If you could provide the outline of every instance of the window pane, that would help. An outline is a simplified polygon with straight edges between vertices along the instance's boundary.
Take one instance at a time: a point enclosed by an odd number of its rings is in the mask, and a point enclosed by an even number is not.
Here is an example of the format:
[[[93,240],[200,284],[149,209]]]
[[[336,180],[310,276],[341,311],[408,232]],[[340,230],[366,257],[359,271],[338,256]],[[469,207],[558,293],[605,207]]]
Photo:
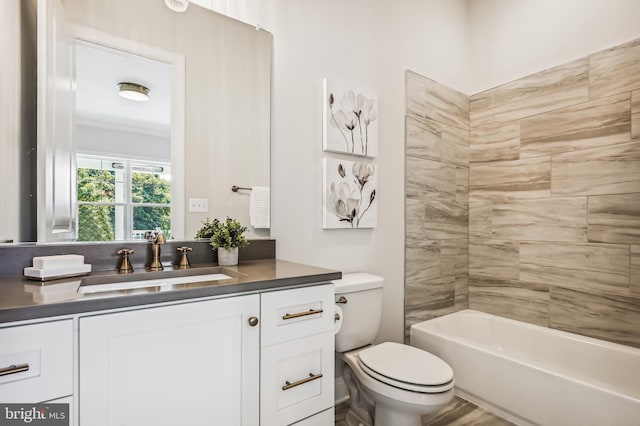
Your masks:
[[[132,203],[140,203],[170,204],[170,172],[168,166],[132,164]]]
[[[142,234],[147,230],[152,231],[158,228],[164,231],[166,237],[170,239],[170,230],[171,226],[170,215],[170,207],[157,207],[142,206],[133,208],[133,235]]]
[[[115,201],[115,195],[116,173],[109,162],[93,159],[79,158],[77,168],[77,183],[78,201],[85,202],[111,202]]]
[[[115,206],[104,206],[78,205],[78,241],[110,241],[115,239]]]

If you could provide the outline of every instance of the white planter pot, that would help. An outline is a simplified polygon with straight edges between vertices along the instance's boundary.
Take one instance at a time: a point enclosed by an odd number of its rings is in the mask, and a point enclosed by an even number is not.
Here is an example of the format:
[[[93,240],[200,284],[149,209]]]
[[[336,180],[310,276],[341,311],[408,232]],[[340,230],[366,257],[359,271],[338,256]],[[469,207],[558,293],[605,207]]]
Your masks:
[[[222,266],[230,266],[238,264],[238,253],[239,249],[237,247],[230,249],[220,248],[217,249],[218,253],[218,264]]]

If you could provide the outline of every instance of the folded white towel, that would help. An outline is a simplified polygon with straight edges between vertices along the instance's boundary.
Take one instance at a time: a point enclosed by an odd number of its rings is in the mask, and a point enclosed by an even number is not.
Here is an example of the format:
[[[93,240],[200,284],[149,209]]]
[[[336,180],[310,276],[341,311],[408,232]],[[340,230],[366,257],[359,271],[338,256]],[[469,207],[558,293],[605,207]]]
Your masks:
[[[255,228],[270,228],[270,187],[264,187],[254,186],[251,188],[250,201],[250,224]]]

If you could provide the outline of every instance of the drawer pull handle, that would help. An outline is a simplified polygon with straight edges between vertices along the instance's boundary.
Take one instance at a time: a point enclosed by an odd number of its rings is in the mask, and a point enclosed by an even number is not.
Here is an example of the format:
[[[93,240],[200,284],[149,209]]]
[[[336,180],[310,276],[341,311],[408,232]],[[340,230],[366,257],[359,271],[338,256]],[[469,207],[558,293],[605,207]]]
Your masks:
[[[319,309],[313,310],[315,309],[309,309],[311,310],[307,311],[291,314],[288,313],[283,316],[282,319],[285,320],[296,318],[323,313],[323,309]]]
[[[340,296],[336,302],[338,304],[347,304],[348,302],[347,298],[344,296]]]
[[[301,385],[321,378],[324,377],[322,373],[317,374],[309,373],[309,377],[299,380],[295,382],[291,383],[288,381],[285,382],[285,386],[282,386],[282,390],[284,391]]]
[[[30,367],[28,363],[24,363],[24,364],[13,365],[3,368],[0,369],[0,377],[12,374],[28,371]]]

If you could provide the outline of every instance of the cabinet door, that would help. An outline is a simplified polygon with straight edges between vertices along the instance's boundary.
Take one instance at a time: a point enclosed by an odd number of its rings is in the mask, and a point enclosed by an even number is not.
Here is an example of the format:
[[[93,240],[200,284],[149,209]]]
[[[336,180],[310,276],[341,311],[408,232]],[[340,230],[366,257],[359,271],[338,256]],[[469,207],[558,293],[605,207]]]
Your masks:
[[[182,304],[81,318],[79,324],[79,383],[80,425],[94,426],[107,425],[232,425],[258,425],[259,418],[259,327],[249,325],[249,318],[259,314],[259,295],[253,295],[226,299]]]

